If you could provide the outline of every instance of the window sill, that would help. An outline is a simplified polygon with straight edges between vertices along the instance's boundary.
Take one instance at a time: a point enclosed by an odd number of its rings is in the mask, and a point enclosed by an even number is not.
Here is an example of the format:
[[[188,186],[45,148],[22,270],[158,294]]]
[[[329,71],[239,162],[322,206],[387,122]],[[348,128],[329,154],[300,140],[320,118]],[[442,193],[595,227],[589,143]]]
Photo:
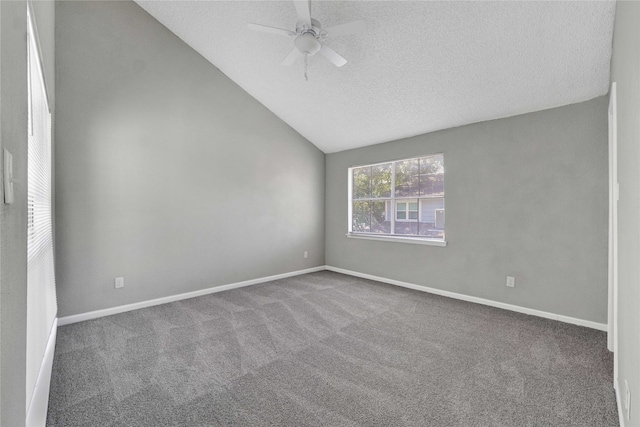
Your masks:
[[[424,245],[445,247],[447,245],[447,241],[441,240],[412,237],[405,237],[385,235],[357,234],[359,233],[347,233],[346,236],[350,238],[369,240],[374,240],[391,242],[404,243]]]

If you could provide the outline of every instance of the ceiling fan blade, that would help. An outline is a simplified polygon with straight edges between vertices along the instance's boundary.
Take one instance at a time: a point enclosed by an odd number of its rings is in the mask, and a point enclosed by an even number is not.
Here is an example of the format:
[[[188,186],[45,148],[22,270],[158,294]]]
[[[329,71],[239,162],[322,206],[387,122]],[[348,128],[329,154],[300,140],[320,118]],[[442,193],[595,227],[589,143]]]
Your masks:
[[[248,23],[248,28],[252,30],[269,33],[285,36],[291,36],[296,34],[288,30],[273,27],[257,24],[252,23]]]
[[[293,64],[295,61],[301,54],[297,47],[294,47],[287,56],[282,62],[281,65],[285,66],[289,66]]]
[[[311,27],[310,4],[310,0],[294,0],[294,5],[296,9],[298,17],[298,21],[306,24]]]
[[[340,67],[346,64],[347,60],[333,50],[327,46],[323,44],[320,50],[320,54],[321,54],[336,66]]]
[[[324,29],[327,33],[328,37],[337,37],[352,34],[363,32],[366,30],[366,25],[364,21],[360,20],[338,25]]]

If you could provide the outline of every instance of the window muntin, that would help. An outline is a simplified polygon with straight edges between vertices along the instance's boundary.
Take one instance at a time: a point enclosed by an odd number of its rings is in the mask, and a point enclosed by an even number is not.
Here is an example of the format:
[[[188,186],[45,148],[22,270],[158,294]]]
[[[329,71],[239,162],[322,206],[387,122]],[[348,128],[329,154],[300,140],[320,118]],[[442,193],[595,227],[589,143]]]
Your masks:
[[[349,168],[349,185],[349,234],[402,236],[444,241],[444,162],[442,154],[428,156]]]

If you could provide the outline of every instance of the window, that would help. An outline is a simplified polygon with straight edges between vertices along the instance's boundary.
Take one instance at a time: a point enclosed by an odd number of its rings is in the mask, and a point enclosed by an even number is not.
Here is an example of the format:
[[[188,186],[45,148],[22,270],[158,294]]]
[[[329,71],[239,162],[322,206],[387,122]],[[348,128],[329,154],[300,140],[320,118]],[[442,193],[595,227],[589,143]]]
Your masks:
[[[444,242],[444,160],[442,154],[349,168],[349,235],[355,237],[406,238],[412,240],[439,242]]]
[[[53,188],[52,173],[51,118],[47,97],[47,93],[39,53],[37,33],[30,11],[32,6],[30,1],[27,7],[27,59],[28,84],[27,103],[27,127],[23,130],[27,136],[27,227],[26,231],[27,251],[26,317],[26,352],[27,356],[25,372],[26,376],[25,385],[26,389],[27,425],[39,424],[30,420],[34,415],[32,403],[38,401],[36,384],[47,349],[47,339],[55,322],[57,312],[53,248],[52,209],[52,192]]]
[[[404,201],[396,201],[396,221],[417,220],[418,218],[418,202]]]

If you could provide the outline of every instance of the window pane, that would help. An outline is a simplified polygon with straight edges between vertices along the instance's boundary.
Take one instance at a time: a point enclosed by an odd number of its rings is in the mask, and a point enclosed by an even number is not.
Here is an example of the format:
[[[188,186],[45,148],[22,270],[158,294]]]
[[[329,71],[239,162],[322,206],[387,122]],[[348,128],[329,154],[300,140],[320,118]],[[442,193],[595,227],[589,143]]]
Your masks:
[[[406,210],[406,203],[402,202],[398,202],[397,205],[397,209],[398,211],[402,210]]]
[[[421,210],[422,208],[419,225],[419,235],[436,239],[444,239],[444,198],[440,197],[424,198],[420,200]]]
[[[397,197],[418,196],[419,182],[418,178],[419,166],[418,159],[411,159],[403,161],[396,162],[396,167],[395,196]]]
[[[366,198],[371,197],[371,167],[364,167],[360,168],[353,168],[353,199]]]
[[[418,212],[416,211],[410,211],[409,214],[409,219],[413,219],[417,220],[418,218]]]
[[[371,219],[370,218],[370,210],[368,201],[354,201],[352,211],[353,218],[352,219],[352,232],[369,232]]]
[[[431,175],[420,175],[420,187],[419,196],[442,196],[444,193],[444,174],[435,174]]]
[[[434,156],[420,158],[420,175],[431,174],[444,174],[443,155],[436,155]]]
[[[406,219],[406,211],[399,211],[397,212],[397,216],[396,218],[401,220]]]
[[[371,233],[390,233],[390,222],[386,215],[386,201],[370,201],[371,213]]]
[[[430,238],[439,239],[444,239],[444,229],[437,229],[432,227],[432,224],[419,223],[419,235]]]
[[[418,224],[417,220],[406,220],[408,221],[395,222],[395,234],[406,235],[418,235]]]
[[[418,203],[416,202],[410,202],[409,205],[409,210],[413,211],[417,211],[418,209]]]
[[[391,197],[392,171],[392,163],[387,163],[387,164],[372,166],[372,172],[371,197],[376,198],[386,198]]]

